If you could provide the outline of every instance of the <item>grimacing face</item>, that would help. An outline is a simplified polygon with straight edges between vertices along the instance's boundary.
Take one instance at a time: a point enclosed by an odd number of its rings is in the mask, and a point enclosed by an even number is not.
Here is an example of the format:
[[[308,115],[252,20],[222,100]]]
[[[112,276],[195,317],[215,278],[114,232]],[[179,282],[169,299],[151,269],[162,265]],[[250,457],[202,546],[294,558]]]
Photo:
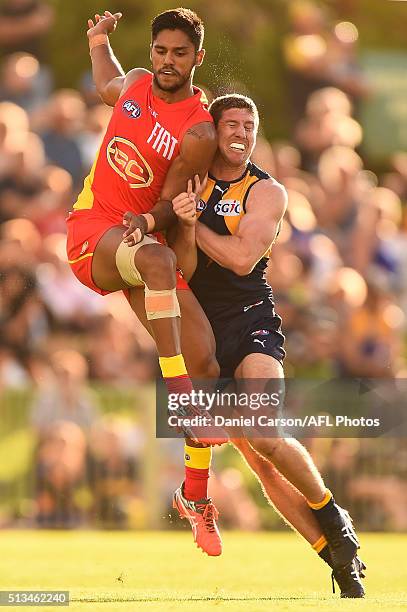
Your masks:
[[[258,123],[257,119],[249,109],[233,108],[223,111],[218,123],[217,129],[218,139],[218,149],[222,157],[226,160],[229,165],[236,166],[244,165],[250,157],[255,146],[258,127]]]
[[[183,87],[188,81],[193,73],[195,67],[201,65],[204,57],[205,52],[203,49],[197,52],[194,45],[185,32],[181,30],[172,30],[166,29],[159,32],[151,44],[150,55],[155,84],[162,90],[167,92],[174,93]]]

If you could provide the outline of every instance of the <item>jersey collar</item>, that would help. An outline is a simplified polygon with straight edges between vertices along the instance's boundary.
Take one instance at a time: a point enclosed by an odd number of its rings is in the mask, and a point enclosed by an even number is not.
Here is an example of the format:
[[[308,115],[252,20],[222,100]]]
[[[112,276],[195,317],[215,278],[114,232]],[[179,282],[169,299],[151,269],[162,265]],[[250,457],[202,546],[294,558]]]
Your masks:
[[[233,184],[238,183],[243,180],[244,177],[249,173],[251,166],[251,162],[249,161],[245,170],[242,175],[238,178],[230,181],[225,181],[217,178],[209,172],[208,177],[214,181],[216,183],[220,185],[224,185],[224,186]]]

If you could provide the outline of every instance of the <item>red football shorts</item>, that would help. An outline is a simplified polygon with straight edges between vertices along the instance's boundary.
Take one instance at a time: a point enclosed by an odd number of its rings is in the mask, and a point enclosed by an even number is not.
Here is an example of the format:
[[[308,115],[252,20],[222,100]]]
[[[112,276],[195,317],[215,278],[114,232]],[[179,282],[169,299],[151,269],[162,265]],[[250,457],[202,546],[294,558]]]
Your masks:
[[[112,227],[121,224],[102,216],[98,215],[87,209],[85,210],[75,210],[70,213],[67,219],[67,254],[69,263],[73,272],[79,281],[97,293],[104,295],[111,293],[111,291],[103,290],[96,286],[92,277],[92,258],[96,247],[99,241],[106,231]],[[177,284],[175,288],[189,290],[189,286],[182,276],[181,272],[177,269]],[[158,241],[165,244],[164,237],[158,234],[153,234]]]

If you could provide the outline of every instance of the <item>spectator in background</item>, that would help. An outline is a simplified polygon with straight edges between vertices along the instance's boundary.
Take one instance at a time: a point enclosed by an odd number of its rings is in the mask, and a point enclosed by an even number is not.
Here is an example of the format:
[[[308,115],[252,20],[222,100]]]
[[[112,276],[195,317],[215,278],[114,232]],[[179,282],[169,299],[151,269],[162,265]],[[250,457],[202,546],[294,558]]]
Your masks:
[[[7,180],[14,171],[16,160],[16,155],[19,149],[25,146],[29,130],[29,119],[27,113],[16,104],[9,102],[0,102],[0,197],[3,182]],[[2,220],[0,214],[0,222]]]
[[[88,377],[88,367],[86,361],[79,352],[71,350],[61,350],[54,353],[50,358],[52,368],[54,375],[53,383],[44,388],[39,390],[31,409],[31,422],[41,438],[45,436],[53,423],[61,421],[74,423],[84,430],[89,430],[96,418],[98,411],[94,399],[85,387]]]
[[[342,375],[351,377],[382,378],[394,377],[400,365],[401,350],[400,329],[405,320],[400,308],[396,306],[389,292],[388,282],[385,276],[376,274],[368,280],[366,297],[364,303],[352,311],[342,325],[341,342],[341,349],[339,363]]]
[[[319,158],[322,153],[331,146],[338,145],[355,149],[362,141],[362,128],[351,116],[352,108],[349,98],[345,93],[334,87],[326,87],[311,94],[307,101],[304,118],[299,121],[295,134],[296,140],[302,153],[302,164],[305,169],[312,172],[316,171]]]
[[[29,377],[21,362],[21,356],[17,356],[13,346],[11,346],[6,342],[0,338],[0,395],[5,389],[16,388],[25,389],[30,382]]]
[[[43,175],[45,158],[43,144],[35,133],[27,132],[21,144],[14,142],[12,156],[7,174],[0,180],[0,220],[5,221],[20,217],[36,218],[40,215],[48,212],[48,201],[45,196],[44,173]]]
[[[394,191],[401,199],[405,205],[407,202],[407,152],[399,151],[393,155],[390,161],[391,168],[390,172],[386,173],[383,178],[383,186],[384,186]]]
[[[80,79],[78,88],[82,96],[85,103],[88,108],[101,104],[101,100],[99,95],[96,89],[93,79],[92,70],[88,70],[82,74]]]
[[[375,187],[370,190],[368,196],[360,206],[352,239],[352,266],[363,275],[368,274],[375,267],[382,271],[387,273],[391,285],[394,290],[399,290],[403,288],[404,280],[401,270],[405,261],[403,251],[406,245],[404,240],[403,248],[400,242],[400,228],[402,220],[402,210],[400,198],[392,190],[382,187]]]
[[[50,29],[54,21],[54,12],[50,5],[42,0],[4,0],[0,8],[0,49],[9,53],[16,51],[24,51],[40,57],[43,38]]]
[[[293,119],[295,123],[302,117],[308,97],[315,91],[328,86],[337,87],[350,95],[354,102],[368,95],[370,90],[356,59],[356,44],[358,37],[358,31],[354,24],[347,22],[340,22],[333,30],[328,22],[328,17],[324,9],[307,0],[297,0],[289,7],[289,14],[291,30],[287,35],[283,43],[283,52],[287,68]]]
[[[35,518],[39,526],[49,528],[67,528],[77,526],[82,518],[74,494],[84,481],[86,470],[86,438],[80,427],[73,422],[61,421],[54,421],[47,429],[47,433],[40,438],[36,454],[36,511]]]
[[[12,102],[18,105],[28,112],[34,112],[40,105],[45,103],[51,92],[51,78],[48,69],[41,67],[37,59],[32,55],[20,52],[7,56],[3,61],[1,72],[0,89],[0,101],[7,101]]]
[[[45,124],[41,133],[41,137],[44,144],[46,157],[52,163],[66,170],[71,175],[75,191],[80,188],[85,170],[79,143],[79,132],[84,129],[85,115],[85,105],[79,93],[74,90],[59,90],[52,95],[47,106],[47,111],[45,117]]]
[[[313,3],[306,0],[300,0],[290,4],[289,9],[290,30],[283,41],[283,53],[288,72],[288,78],[289,92],[292,110],[292,117],[294,124],[303,116],[306,103],[312,92],[328,85],[325,77],[318,69],[327,51],[327,42],[328,34],[327,17],[324,11]]]
[[[362,159],[350,148],[338,145],[330,147],[323,152],[318,162],[318,177],[324,193],[324,199],[321,207],[315,210],[318,224],[322,229],[335,243],[344,262],[349,264],[350,254],[349,249],[351,242],[351,236],[356,224],[359,208],[369,186],[366,182],[366,175],[362,174],[363,166]]]
[[[84,123],[84,128],[79,135],[78,141],[83,161],[86,168],[91,167],[93,163],[98,150],[100,146],[113,110],[104,104],[97,104],[88,109],[86,113],[86,119]]]
[[[97,522],[105,527],[122,528],[128,527],[130,522],[138,519],[131,514],[141,507],[135,501],[141,497],[140,473],[142,452],[144,441],[143,433],[135,423],[122,419],[117,415],[111,414],[106,416],[93,425],[90,437],[89,476],[94,495],[94,501],[93,512]]]
[[[157,374],[156,354],[154,349],[143,351],[136,336],[132,333],[111,314],[105,314],[93,319],[88,330],[89,338],[88,357],[91,367],[91,373],[93,378],[107,382],[118,380],[125,384],[133,384],[135,380],[144,383],[155,378]]]
[[[31,271],[15,265],[2,268],[0,276],[0,336],[17,358],[23,361],[29,351],[34,350],[39,347],[40,343],[49,332],[47,314],[39,298],[35,278]]]
[[[372,93],[372,89],[358,62],[357,53],[357,43],[359,35],[357,28],[352,22],[338,22],[333,29],[329,41],[326,60],[324,64],[324,70],[334,86],[338,87],[348,94],[355,109],[357,115],[360,101],[366,98]]]

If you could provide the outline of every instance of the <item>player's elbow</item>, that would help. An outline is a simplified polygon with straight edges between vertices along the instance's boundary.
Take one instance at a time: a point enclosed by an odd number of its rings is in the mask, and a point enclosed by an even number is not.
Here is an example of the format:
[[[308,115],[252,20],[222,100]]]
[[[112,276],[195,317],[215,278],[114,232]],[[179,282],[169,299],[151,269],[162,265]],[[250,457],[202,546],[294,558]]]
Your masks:
[[[238,256],[234,261],[231,268],[234,273],[239,276],[245,276],[249,274],[253,269],[254,265],[251,260],[244,256]]]
[[[98,91],[99,96],[102,102],[108,106],[114,107],[117,101],[117,98],[111,94],[107,88],[103,89],[99,88]]]
[[[253,267],[249,266],[237,266],[233,271],[239,276],[247,276],[252,271]]]

